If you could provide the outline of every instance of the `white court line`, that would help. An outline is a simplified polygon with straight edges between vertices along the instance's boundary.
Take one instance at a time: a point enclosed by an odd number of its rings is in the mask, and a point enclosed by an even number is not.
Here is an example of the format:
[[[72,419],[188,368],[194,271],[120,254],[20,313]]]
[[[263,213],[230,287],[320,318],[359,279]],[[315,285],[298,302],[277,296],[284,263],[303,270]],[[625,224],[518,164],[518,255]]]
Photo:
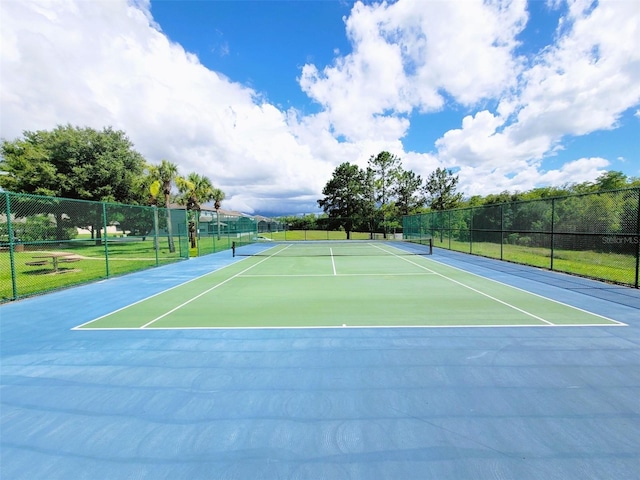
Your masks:
[[[623,326],[628,326],[627,324],[593,312],[560,301],[537,293],[526,290],[522,288],[507,284],[503,282],[468,271],[461,268],[457,267],[429,258],[428,260],[443,266],[457,270],[466,274],[472,275],[481,279],[490,281],[497,284],[505,286],[536,297],[546,300],[589,315],[601,318],[616,325]],[[550,324],[556,326],[603,326],[607,324]],[[429,269],[428,270],[445,278],[449,278]],[[386,250],[385,251],[389,253],[393,253]],[[376,246],[378,248],[382,247]]]
[[[112,311],[108,313],[72,328],[71,330],[81,329],[85,326],[108,316],[127,309],[128,308],[165,293],[215,273],[236,264],[249,258],[249,257],[240,260],[217,269],[206,273],[156,293],[129,304],[125,306]]]
[[[233,263],[221,267],[215,270],[206,273],[156,293],[148,296],[98,317],[74,327],[70,330],[88,330],[83,327],[116,313],[123,311],[131,307],[168,292],[218,272],[229,267],[236,265],[240,262],[247,260],[252,257],[245,257]],[[143,327],[134,327],[131,329],[138,329]],[[94,330],[98,330],[102,328],[91,328]],[[281,251],[289,247],[286,247],[277,251]],[[107,330],[112,328],[104,328]],[[248,268],[243,271],[249,270]],[[272,256],[278,252],[275,252]],[[269,258],[268,256],[265,260]]]
[[[474,324],[440,325],[340,325],[318,326],[217,326],[193,326],[171,327],[152,327],[151,331],[162,330],[306,330],[329,329],[464,329],[473,328],[477,329],[490,328],[562,328],[585,327],[618,327],[627,326],[626,324],[618,323],[588,324],[554,324],[550,325],[537,323],[533,324],[508,325],[502,324],[482,324],[478,325]],[[80,331],[109,331],[113,330],[132,331],[141,331],[141,327],[98,327],[96,328],[90,328],[80,329]]]
[[[475,292],[492,300],[522,313],[548,325],[556,325],[534,314],[509,303],[501,300],[477,289],[432,270],[424,266],[414,262],[402,256],[389,251],[377,246],[375,247],[378,248],[420,268],[427,270],[443,278]]]
[[[330,248],[331,259],[333,270],[333,274],[334,276],[337,275],[335,263],[335,261],[332,248]]]
[[[384,249],[377,245],[370,244],[385,252],[398,257],[422,269],[426,273],[380,274],[341,274],[336,276],[357,276],[378,275],[382,276],[417,275],[436,275],[456,283],[522,312],[545,323],[546,324],[522,325],[396,325],[347,326],[347,328],[499,328],[564,327],[627,326],[626,324],[609,318],[520,288],[453,266],[431,259],[432,262],[523,292],[603,319],[610,323],[594,324],[554,324],[506,303],[417,263],[411,261],[391,251]],[[98,320],[179,287],[217,272],[228,267],[236,264],[237,262],[222,267],[152,295],[109,313],[75,327],[71,330],[138,330],[143,329],[171,312],[165,314],[140,327],[115,327],[81,328]],[[249,330],[270,329],[281,329],[346,328],[338,326],[310,326],[238,327],[153,327],[153,330],[182,330],[186,329],[201,330],[220,330],[245,329]],[[247,271],[292,245],[289,245],[270,256],[199,295],[172,310],[172,312],[228,281],[241,275],[245,277],[274,276],[292,277],[301,276],[335,276],[330,274],[314,275],[243,275]]]
[[[433,259],[429,259],[430,261],[477,277],[523,292],[546,300],[590,315],[598,317],[621,326],[628,326],[627,324],[593,312],[560,301],[555,299],[544,296],[509,284],[465,270]],[[561,326],[560,324],[555,326]]]
[[[241,275],[245,272],[250,270],[260,264],[268,260],[273,256],[277,254],[275,253],[267,257],[254,264],[242,271],[230,277],[188,300],[159,316],[147,323],[138,328],[144,329],[155,322],[167,316],[192,302],[215,289],[225,284],[231,280]],[[286,247],[280,251],[284,250],[289,247]]]
[[[335,276],[339,277],[362,276],[374,277],[379,276],[390,276],[394,277],[399,276],[428,276],[435,275],[435,273],[430,271],[425,272],[399,273],[357,273],[325,274],[252,274],[242,275],[243,278],[277,277],[281,277],[285,278],[290,277],[331,277]]]

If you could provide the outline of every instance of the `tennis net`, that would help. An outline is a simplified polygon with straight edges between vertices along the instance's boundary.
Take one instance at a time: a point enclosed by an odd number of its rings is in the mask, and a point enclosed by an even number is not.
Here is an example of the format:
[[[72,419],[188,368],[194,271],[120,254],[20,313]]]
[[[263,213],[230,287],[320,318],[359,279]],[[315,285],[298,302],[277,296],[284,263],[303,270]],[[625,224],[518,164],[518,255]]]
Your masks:
[[[374,256],[431,255],[433,251],[431,239],[427,239],[423,244],[400,241],[364,240],[330,241],[306,241],[261,243],[232,247],[233,256],[297,257],[332,256]]]

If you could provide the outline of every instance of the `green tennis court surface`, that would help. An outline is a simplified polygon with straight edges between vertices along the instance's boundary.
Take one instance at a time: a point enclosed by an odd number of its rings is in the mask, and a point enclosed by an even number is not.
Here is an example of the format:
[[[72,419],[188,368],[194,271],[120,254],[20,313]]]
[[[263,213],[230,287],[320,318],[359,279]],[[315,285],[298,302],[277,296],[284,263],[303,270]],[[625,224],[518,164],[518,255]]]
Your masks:
[[[344,244],[332,242],[309,245],[276,244],[254,256],[239,257],[236,263],[204,275],[141,301],[76,327],[83,329],[279,328],[288,327],[383,327],[416,326],[434,327],[485,326],[622,325],[616,321],[439,263],[427,255],[411,254],[388,243],[365,242]]]

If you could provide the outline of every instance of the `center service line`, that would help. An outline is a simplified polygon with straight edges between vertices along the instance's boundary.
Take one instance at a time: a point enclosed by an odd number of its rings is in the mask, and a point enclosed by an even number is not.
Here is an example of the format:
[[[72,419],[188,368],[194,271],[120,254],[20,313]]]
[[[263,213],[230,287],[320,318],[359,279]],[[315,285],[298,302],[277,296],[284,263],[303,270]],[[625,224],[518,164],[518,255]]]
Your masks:
[[[330,249],[331,259],[333,270],[333,274],[334,276],[337,275],[334,258],[333,252],[331,246]]]

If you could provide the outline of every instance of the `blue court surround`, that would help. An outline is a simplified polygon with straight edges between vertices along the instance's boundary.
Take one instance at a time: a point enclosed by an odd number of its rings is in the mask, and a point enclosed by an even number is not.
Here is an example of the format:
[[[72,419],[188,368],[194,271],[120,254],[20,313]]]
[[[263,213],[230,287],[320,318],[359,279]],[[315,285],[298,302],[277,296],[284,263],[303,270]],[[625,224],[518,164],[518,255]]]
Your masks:
[[[0,306],[0,478],[13,480],[182,479],[504,479],[533,480],[637,479],[640,464],[640,291],[527,267],[436,249],[432,259],[571,304],[628,324],[622,327],[385,328],[116,331],[75,331],[72,327],[235,261],[225,252]]]

